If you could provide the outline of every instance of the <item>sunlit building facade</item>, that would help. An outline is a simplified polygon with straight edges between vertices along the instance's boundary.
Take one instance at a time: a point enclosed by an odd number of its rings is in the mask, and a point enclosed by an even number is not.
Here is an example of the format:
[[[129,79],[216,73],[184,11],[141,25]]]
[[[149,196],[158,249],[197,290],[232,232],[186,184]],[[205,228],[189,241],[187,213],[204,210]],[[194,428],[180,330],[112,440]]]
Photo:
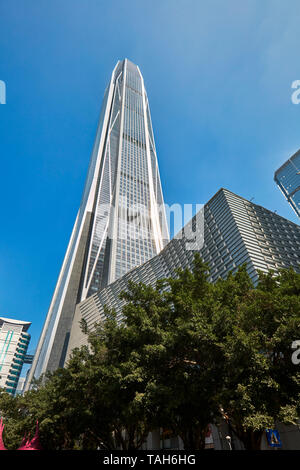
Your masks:
[[[26,360],[26,355],[30,339],[30,335],[28,332],[31,323],[3,317],[0,317],[0,387],[12,395],[15,395],[19,380],[23,365]]]
[[[142,265],[132,270],[119,279],[112,283],[78,304],[73,324],[69,346],[68,357],[73,348],[86,344],[86,336],[82,332],[79,322],[84,319],[89,329],[93,330],[93,325],[105,319],[104,310],[105,305],[115,310],[117,318],[121,320],[124,300],[120,299],[120,293],[128,288],[128,281],[139,282],[154,286],[158,279],[176,276],[176,269],[191,269],[195,252],[199,252],[203,261],[208,264],[210,271],[209,281],[214,282],[219,278],[225,278],[230,271],[235,272],[239,266],[245,264],[249,275],[254,284],[258,281],[259,271],[266,272],[292,267],[300,273],[300,226],[265,208],[243,198],[222,187],[206,204],[197,216],[183,228],[181,237],[175,236],[160,253]],[[187,241],[193,237],[193,231],[190,226],[196,231],[203,231],[198,238],[199,242],[195,246],[195,250],[190,243],[187,250]]]
[[[41,336],[38,345],[27,383],[49,370],[54,370],[64,365],[76,304],[91,296],[101,288],[115,281],[131,269],[144,263],[162,250],[169,240],[163,197],[151,120],[149,104],[143,78],[138,66],[126,59],[118,62],[113,71],[110,82],[105,92],[93,150],[81,203]]]

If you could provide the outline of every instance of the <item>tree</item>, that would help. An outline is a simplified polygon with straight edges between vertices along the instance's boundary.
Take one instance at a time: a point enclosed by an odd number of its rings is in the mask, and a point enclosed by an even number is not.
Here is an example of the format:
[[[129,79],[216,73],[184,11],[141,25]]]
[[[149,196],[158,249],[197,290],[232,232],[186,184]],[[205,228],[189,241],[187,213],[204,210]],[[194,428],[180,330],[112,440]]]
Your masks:
[[[196,254],[192,270],[178,270],[175,278],[158,281],[155,287],[131,282],[121,296],[125,302],[120,320],[111,309],[105,308],[105,320],[88,331],[83,321],[82,327],[88,338],[88,345],[74,350],[66,367],[49,374],[22,397],[12,397],[2,391],[0,395],[0,408],[6,424],[6,438],[8,448],[17,448],[25,432],[33,431],[37,418],[40,424],[42,445],[44,449],[139,449],[150,431],[159,427],[166,428],[182,438],[186,450],[204,449],[208,425],[225,419],[247,449],[259,449],[264,429],[275,427],[279,421],[289,424],[295,424],[300,414],[300,373],[291,359],[293,341],[300,338],[300,275],[291,270],[283,270],[278,273],[260,274],[258,284],[254,286],[244,266],[213,284],[208,279],[208,267]]]
[[[240,267],[235,275],[231,275],[225,280],[219,280],[215,286],[218,298],[222,307],[227,333],[220,336],[225,358],[224,386],[220,398],[227,420],[236,434],[243,443],[246,449],[260,449],[262,435],[266,428],[274,428],[279,421],[288,424],[296,424],[299,414],[299,396],[300,374],[291,360],[291,345],[293,340],[300,337],[300,306],[299,295],[300,275],[291,270],[283,270],[278,273],[260,274],[258,285],[254,287],[249,278],[245,267]]]
[[[222,352],[216,341],[213,326],[215,318],[213,288],[208,281],[208,267],[196,255],[193,272],[187,270],[178,270],[176,279],[168,279],[158,282],[155,289],[141,284],[129,284],[129,289],[121,295],[127,303],[123,309],[127,346],[134,356],[136,364],[146,378],[146,386],[144,392],[145,404],[151,412],[153,426],[167,427],[182,438],[186,449],[199,449],[205,447],[205,437],[209,424],[214,421],[219,413],[218,392],[222,382]]]
[[[141,447],[149,432],[149,424],[147,410],[144,405],[142,392],[145,384],[141,369],[137,367],[134,358],[134,351],[128,349],[126,342],[127,333],[125,324],[117,322],[115,314],[107,309],[105,322],[95,326],[93,332],[88,332],[89,350],[83,364],[79,364],[81,371],[86,380],[86,390],[87,396],[86,405],[89,409],[89,431],[97,437],[101,446],[108,449],[120,448],[124,450],[129,450]],[[69,370],[78,364],[78,356],[81,350],[75,350],[68,365]]]

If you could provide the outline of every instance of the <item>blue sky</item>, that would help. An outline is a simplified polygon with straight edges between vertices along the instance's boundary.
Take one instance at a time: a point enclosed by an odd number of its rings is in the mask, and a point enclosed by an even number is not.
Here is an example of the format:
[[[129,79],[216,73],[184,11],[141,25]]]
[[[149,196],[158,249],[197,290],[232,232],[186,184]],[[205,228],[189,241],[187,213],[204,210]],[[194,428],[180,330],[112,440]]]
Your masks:
[[[0,4],[0,79],[6,82],[8,103],[0,105],[1,207],[0,258],[0,315],[32,321],[30,350],[35,348],[48,308],[80,201],[104,91],[116,61],[126,57],[139,65],[144,77],[150,104],[165,201],[169,203],[205,203],[222,186],[269,209],[299,224],[273,180],[274,171],[300,147],[300,106],[291,103],[292,81],[300,79],[299,42],[300,5],[298,1],[266,0],[110,0],[2,0]]]

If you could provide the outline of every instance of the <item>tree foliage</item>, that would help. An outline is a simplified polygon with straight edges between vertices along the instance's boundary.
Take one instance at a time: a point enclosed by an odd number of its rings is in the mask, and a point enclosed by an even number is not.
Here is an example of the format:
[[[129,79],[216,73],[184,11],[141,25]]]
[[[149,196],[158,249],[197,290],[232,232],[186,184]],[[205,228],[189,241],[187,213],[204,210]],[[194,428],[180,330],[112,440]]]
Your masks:
[[[160,280],[155,287],[130,282],[122,297],[125,302],[121,321],[111,309],[104,310],[106,319],[88,331],[83,321],[82,327],[88,337],[88,345],[74,350],[66,367],[49,374],[24,395],[13,398],[3,392],[0,396],[0,408],[6,424],[5,440],[11,448],[16,448],[27,430],[34,430],[35,421],[39,419],[42,443],[45,449],[139,449],[150,431],[160,427],[169,429],[182,438],[185,449],[203,449],[209,423],[221,423],[225,419],[247,449],[258,449],[265,428],[274,427],[279,421],[290,424],[296,423],[300,410],[300,370],[291,360],[291,343],[300,338],[300,275],[291,269],[276,273],[260,274],[258,284],[254,286],[244,266],[213,284],[208,281],[208,268],[196,254],[192,270],[178,270],[176,278]]]

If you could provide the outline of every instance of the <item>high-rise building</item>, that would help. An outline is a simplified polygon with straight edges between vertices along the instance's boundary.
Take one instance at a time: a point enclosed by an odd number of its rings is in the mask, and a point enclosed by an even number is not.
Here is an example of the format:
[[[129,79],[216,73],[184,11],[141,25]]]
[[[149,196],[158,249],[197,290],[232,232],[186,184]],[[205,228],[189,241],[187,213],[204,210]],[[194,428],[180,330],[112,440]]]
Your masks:
[[[235,272],[239,266],[246,264],[248,273],[254,284],[258,281],[258,271],[266,272],[291,267],[300,272],[300,226],[276,214],[225,189],[221,189],[206,203],[201,211],[201,216],[197,216],[183,228],[182,236],[173,238],[159,254],[141,266],[132,270],[122,277],[78,304],[73,324],[67,358],[74,347],[79,347],[86,343],[86,336],[82,333],[79,323],[81,319],[85,320],[88,328],[92,330],[94,324],[104,320],[104,305],[108,306],[116,311],[117,318],[121,319],[124,302],[119,296],[122,291],[126,290],[129,281],[140,282],[154,286],[158,279],[176,276],[176,268],[191,268],[194,257],[195,251],[199,252],[203,261],[207,263],[210,269],[210,281],[214,282],[220,277],[225,278],[231,270]],[[201,244],[195,246],[196,250],[187,249],[186,242],[192,238],[193,231],[203,230],[204,234]],[[198,223],[193,224],[196,217]],[[191,231],[191,225],[195,225]]]
[[[0,317],[0,387],[10,394],[14,395],[16,391],[23,365],[26,360],[26,355],[30,339],[30,334],[27,332],[31,324],[31,323],[8,318]]]
[[[148,100],[142,76],[138,66],[126,59],[118,62],[113,71],[110,82],[105,92],[96,137],[82,199],[70,240],[36,352],[28,382],[49,370],[54,370],[64,364],[76,304],[119,278],[133,268],[144,263],[160,252],[169,240],[167,225]]]
[[[291,206],[300,218],[300,149],[291,157],[275,172],[274,179],[280,189]]]

